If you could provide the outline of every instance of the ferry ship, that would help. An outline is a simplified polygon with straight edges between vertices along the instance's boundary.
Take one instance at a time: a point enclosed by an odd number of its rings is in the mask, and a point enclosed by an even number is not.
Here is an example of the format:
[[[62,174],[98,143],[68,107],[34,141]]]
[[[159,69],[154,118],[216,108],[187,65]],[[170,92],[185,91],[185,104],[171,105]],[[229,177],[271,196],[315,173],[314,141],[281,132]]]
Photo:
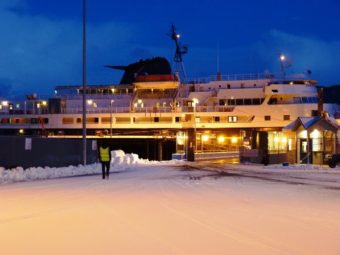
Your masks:
[[[178,76],[169,72],[167,61],[161,57],[138,62],[127,67],[113,67],[125,70],[121,85],[88,85],[84,91],[82,86],[57,86],[52,97],[44,100],[35,95],[29,96],[21,102],[13,102],[2,100],[0,106],[0,135],[38,136],[53,137],[82,137],[82,112],[83,92],[86,96],[86,130],[88,138],[133,139],[152,139],[173,142],[171,153],[181,158],[186,157],[190,148],[196,158],[203,157],[209,153],[222,153],[239,152],[241,148],[252,149],[261,131],[266,133],[269,151],[283,150],[290,144],[282,130],[293,121],[300,117],[313,117],[322,114],[332,117],[339,111],[338,104],[321,103],[321,90],[316,87],[317,82],[302,75],[293,75],[278,79],[269,73],[252,75],[218,75],[202,79],[181,82]],[[155,62],[164,63],[166,71],[148,72],[143,72],[136,76],[128,67],[147,66]]]

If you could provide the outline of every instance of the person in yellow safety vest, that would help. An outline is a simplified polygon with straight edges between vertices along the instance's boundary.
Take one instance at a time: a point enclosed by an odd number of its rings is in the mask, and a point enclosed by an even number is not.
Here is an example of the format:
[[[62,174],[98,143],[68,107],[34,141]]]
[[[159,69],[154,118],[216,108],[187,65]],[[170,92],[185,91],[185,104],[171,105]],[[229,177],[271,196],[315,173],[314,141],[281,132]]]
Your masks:
[[[99,161],[101,162],[102,168],[102,178],[105,179],[105,178],[109,179],[109,175],[111,158],[110,148],[106,142],[102,142],[100,146],[99,145],[98,153]]]

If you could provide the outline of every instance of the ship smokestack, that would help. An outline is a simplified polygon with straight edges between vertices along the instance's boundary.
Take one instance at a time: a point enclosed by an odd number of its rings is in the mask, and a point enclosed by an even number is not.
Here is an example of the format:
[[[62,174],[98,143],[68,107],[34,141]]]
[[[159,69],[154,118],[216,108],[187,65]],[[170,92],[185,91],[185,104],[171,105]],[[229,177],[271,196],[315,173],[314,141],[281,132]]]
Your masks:
[[[324,92],[322,87],[318,87],[318,116],[321,116],[321,118],[324,114],[323,103],[324,105]]]

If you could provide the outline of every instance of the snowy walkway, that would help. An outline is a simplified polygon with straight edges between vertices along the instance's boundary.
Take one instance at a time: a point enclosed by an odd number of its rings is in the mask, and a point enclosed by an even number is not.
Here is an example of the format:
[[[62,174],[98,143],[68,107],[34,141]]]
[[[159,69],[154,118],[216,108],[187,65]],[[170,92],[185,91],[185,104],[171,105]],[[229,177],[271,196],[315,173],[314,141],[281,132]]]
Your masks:
[[[100,175],[71,178],[22,182],[0,185],[0,246],[1,254],[16,255],[62,255],[66,254],[79,255],[99,255],[120,254],[124,255],[151,254],[162,254],[215,255],[222,254],[267,255],[311,255],[315,254],[340,255],[340,190],[327,188],[322,185],[323,181],[316,177],[317,185],[292,184],[285,181],[281,182],[229,174],[216,174],[210,170],[219,166],[210,166],[206,163],[197,163],[189,167],[152,165],[132,166],[124,172],[112,174],[109,180],[102,180]],[[257,170],[249,166],[239,166],[240,172],[260,174],[262,167]],[[335,172],[328,172],[325,184],[330,178],[337,185],[340,175]],[[219,167],[229,171],[236,171],[238,166]],[[311,176],[309,172],[295,171],[297,175]],[[190,171],[194,167],[210,171]],[[283,179],[287,177],[282,170],[281,173]]]

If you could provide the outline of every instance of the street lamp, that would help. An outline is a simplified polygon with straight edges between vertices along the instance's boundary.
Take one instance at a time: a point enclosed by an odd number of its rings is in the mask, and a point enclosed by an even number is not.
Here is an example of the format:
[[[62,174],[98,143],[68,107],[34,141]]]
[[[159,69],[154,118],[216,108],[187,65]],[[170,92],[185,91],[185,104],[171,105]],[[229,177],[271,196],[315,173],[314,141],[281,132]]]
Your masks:
[[[279,56],[280,62],[281,71],[282,79],[285,79],[285,66],[284,62],[286,61],[286,57],[285,55],[281,53]]]
[[[86,137],[86,94],[85,94],[87,79],[86,68],[87,70],[86,59],[87,61],[86,54],[86,0],[83,0],[83,26],[82,55],[82,92],[83,90],[82,99],[82,129],[83,159],[83,164],[85,167],[86,163],[87,150]]]
[[[111,100],[110,103],[110,136],[112,139],[112,108],[114,101],[115,100]]]

